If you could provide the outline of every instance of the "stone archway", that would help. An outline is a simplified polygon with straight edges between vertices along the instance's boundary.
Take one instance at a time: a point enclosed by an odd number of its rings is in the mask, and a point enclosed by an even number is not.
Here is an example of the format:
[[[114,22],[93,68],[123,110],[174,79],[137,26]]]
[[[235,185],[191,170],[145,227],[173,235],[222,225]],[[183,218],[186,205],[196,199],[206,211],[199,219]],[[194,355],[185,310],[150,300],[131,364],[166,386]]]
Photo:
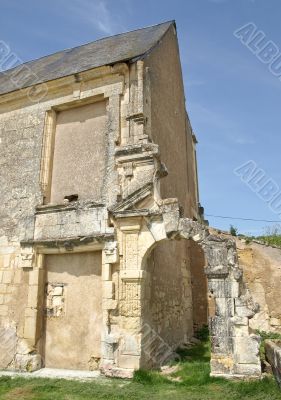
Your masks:
[[[121,310],[123,333],[123,345],[120,350],[120,355],[124,360],[124,364],[131,368],[142,367],[142,345],[145,334],[143,327],[142,314],[145,296],[146,263],[149,255],[158,243],[163,240],[172,240],[191,239],[203,248],[206,260],[205,272],[208,280],[208,287],[210,300],[209,313],[209,324],[211,339],[211,375],[216,376],[256,376],[260,376],[261,372],[259,353],[259,337],[249,332],[249,320],[255,313],[256,306],[252,301],[243,284],[242,272],[239,267],[235,242],[225,236],[210,233],[206,226],[186,218],[181,218],[179,205],[176,199],[167,199],[162,201],[157,211],[151,212],[145,210],[125,211],[116,216],[115,221],[118,233],[118,241],[121,245],[120,252],[122,263],[120,271],[122,291]]]

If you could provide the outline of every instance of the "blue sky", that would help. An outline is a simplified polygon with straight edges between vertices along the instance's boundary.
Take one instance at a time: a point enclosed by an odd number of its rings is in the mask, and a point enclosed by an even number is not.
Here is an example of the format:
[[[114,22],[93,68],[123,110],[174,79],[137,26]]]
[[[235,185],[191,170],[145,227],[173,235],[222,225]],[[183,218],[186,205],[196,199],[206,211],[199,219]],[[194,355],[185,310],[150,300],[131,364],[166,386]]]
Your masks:
[[[167,20],[176,19],[188,110],[192,125],[198,139],[198,160],[201,203],[205,206],[205,214],[280,221],[278,214],[269,208],[268,203],[236,175],[233,171],[248,160],[253,160],[257,166],[265,171],[266,176],[281,186],[281,170],[278,164],[280,157],[281,140],[280,136],[281,116],[280,107],[281,81],[269,71],[268,66],[260,61],[253,53],[234,36],[233,32],[249,22],[253,23],[281,50],[280,26],[281,4],[280,0],[157,0],[51,0],[47,2],[32,0],[1,0],[0,27],[1,37],[24,62],[64,49],[72,47],[113,34],[155,24]],[[257,234],[263,231],[263,227],[274,224],[263,222],[231,220],[208,217],[211,225],[228,230],[230,223],[238,227],[239,232]]]

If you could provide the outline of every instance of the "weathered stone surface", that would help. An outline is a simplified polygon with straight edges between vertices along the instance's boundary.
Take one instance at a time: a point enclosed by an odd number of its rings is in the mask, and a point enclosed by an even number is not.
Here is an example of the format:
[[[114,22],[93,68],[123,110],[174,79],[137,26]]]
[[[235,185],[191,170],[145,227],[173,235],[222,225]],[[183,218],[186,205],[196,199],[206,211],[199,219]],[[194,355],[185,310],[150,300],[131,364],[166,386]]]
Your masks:
[[[258,329],[262,331],[271,331],[281,333],[281,302],[279,282],[281,281],[281,270],[280,266],[281,260],[281,250],[277,248],[266,246],[260,243],[252,242],[249,244],[237,239],[237,245],[238,249],[239,261],[244,272],[244,279],[249,288],[254,301],[259,304],[259,309],[250,322],[251,329]]]
[[[17,336],[15,327],[6,325],[7,326],[4,326],[0,327],[0,366],[1,369],[5,369],[10,367],[15,356],[17,343]]]
[[[279,340],[266,340],[265,343],[265,352],[267,361],[269,362],[272,368],[275,377],[281,389],[281,341]]]
[[[3,189],[0,213],[0,367],[31,371],[46,365],[64,368],[100,369],[108,376],[132,377],[133,370],[142,367],[155,367],[177,357],[175,350],[178,345],[188,342],[193,335],[192,269],[191,240],[203,249],[210,302],[210,328],[212,340],[212,374],[258,374],[257,339],[249,334],[249,319],[257,312],[249,295],[246,299],[241,269],[238,264],[235,242],[209,230],[201,222],[196,174],[195,137],[186,114],[180,63],[174,25],[168,23],[163,37],[143,59],[102,66],[48,83],[46,97],[36,104],[23,92],[0,96],[1,185]],[[272,324],[277,324],[279,315],[271,314]]]
[[[15,358],[15,369],[20,371],[27,372],[32,372],[37,370],[41,368],[42,366],[42,360],[40,355],[38,354],[27,354],[29,355],[21,354],[17,354]]]
[[[236,336],[233,340],[234,351],[235,357],[235,361],[239,364],[251,364],[260,365],[259,352],[260,337],[255,335],[249,335],[245,336]]]

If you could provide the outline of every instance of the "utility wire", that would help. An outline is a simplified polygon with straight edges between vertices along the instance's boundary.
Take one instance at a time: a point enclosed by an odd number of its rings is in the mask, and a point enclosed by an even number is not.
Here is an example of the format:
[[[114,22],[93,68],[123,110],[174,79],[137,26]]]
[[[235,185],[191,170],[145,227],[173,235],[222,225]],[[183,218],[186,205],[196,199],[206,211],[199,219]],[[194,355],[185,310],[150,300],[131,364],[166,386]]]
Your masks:
[[[250,221],[261,222],[276,223],[280,223],[281,225],[281,219],[279,220],[264,220],[260,219],[246,218],[238,217],[222,216],[207,214],[205,214],[205,216],[217,218],[228,219],[239,220]]]

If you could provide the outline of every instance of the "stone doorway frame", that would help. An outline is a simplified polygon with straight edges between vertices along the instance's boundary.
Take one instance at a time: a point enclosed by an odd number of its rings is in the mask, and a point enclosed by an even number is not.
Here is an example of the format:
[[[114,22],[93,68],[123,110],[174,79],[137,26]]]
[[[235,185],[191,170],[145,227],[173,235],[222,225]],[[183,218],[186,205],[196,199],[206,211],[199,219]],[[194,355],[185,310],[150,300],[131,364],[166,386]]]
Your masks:
[[[153,211],[145,209],[115,212],[112,216],[112,221],[117,229],[120,258],[120,272],[122,296],[120,305],[121,315],[121,325],[126,328],[123,334],[123,342],[120,348],[119,364],[121,368],[133,369],[142,367],[143,354],[144,322],[142,318],[142,309],[144,302],[144,284],[146,277],[146,262],[151,252],[158,243],[164,240],[192,240],[201,246],[204,252],[206,261],[205,272],[208,282],[209,300],[209,324],[211,340],[211,376],[240,377],[261,377],[261,367],[259,355],[259,336],[251,333],[249,329],[249,319],[257,312],[257,306],[252,300],[243,282],[242,271],[239,267],[235,241],[217,234],[210,233],[207,226],[187,218],[182,218],[179,205],[177,199],[167,199],[158,201],[158,210]]]
[[[115,297],[114,285],[112,281],[112,265],[118,263],[118,258],[117,243],[112,238],[105,242],[100,242],[94,239],[91,243],[77,245],[76,240],[58,241],[51,244],[23,242],[21,250],[22,268],[29,272],[28,301],[24,313],[24,319],[23,340],[25,344],[25,354],[17,354],[18,366],[19,370],[26,370],[26,365],[28,365],[28,371],[31,372],[39,369],[43,367],[43,351],[41,347],[42,344],[38,345],[43,333],[43,302],[45,277],[44,256],[52,254],[69,254],[102,251],[102,320],[101,351],[102,356],[101,365],[105,359],[107,362],[114,363],[114,353],[112,349],[114,341],[110,336],[109,323],[109,312],[117,307],[117,302],[114,297]]]

